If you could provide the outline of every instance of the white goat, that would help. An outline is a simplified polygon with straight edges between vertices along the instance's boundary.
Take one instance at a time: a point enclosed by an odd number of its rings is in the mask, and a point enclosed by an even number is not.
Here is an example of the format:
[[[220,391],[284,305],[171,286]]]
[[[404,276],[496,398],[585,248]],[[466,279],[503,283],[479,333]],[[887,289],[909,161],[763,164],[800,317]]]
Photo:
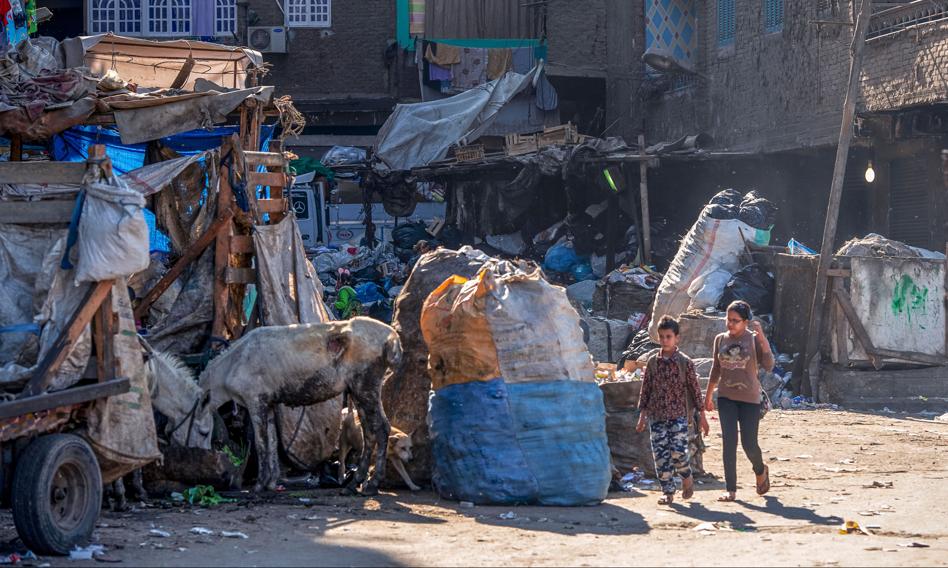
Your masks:
[[[386,369],[399,363],[402,353],[400,341],[391,327],[375,320],[359,317],[346,321],[257,328],[240,338],[207,366],[199,381],[201,388],[210,392],[212,410],[231,400],[247,408],[253,425],[259,467],[256,491],[274,488],[280,474],[274,408],[279,404],[295,407],[313,405],[347,392],[360,412],[365,443],[357,472],[349,487],[354,488],[366,480],[370,458],[374,449],[378,458],[372,479],[362,487],[365,494],[377,493],[379,480],[385,475],[386,449],[390,428],[381,403],[381,383]]]
[[[185,447],[191,447],[210,450],[214,423],[212,412],[208,405],[210,399],[209,394],[201,389],[192,370],[179,359],[171,354],[153,350],[143,339],[142,343],[149,355],[146,365],[148,384],[153,406],[157,411],[169,420],[164,433],[172,443]]]

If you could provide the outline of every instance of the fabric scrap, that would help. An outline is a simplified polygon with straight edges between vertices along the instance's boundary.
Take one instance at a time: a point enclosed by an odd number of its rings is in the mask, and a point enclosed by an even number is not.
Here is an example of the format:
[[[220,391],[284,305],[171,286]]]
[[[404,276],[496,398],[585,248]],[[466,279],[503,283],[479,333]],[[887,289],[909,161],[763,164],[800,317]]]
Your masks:
[[[487,75],[489,80],[493,80],[502,76],[512,68],[512,51],[509,49],[490,49],[488,52]]]

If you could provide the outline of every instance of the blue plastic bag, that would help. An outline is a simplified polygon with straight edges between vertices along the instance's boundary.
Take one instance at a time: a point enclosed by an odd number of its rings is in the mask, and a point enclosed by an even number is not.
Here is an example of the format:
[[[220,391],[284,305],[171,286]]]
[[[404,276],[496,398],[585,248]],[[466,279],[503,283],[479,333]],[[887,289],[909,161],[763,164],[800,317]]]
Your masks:
[[[361,304],[366,305],[375,302],[381,301],[386,299],[386,296],[383,294],[378,285],[373,282],[365,282],[355,286],[355,290],[357,294],[358,299]]]
[[[596,279],[591,264],[587,261],[581,261],[573,266],[572,271],[571,271],[574,278],[577,282]]]
[[[502,378],[489,381],[450,385],[432,393],[429,408],[429,423],[434,461],[433,483],[444,498],[469,501],[480,504],[533,504],[564,506],[579,506],[597,503],[606,497],[611,476],[609,451],[605,430],[605,413],[600,388],[593,382],[558,381],[506,384]]]
[[[575,265],[580,262],[580,258],[570,243],[556,244],[548,250],[545,256],[544,263],[544,269],[553,272],[566,273],[570,272]]]

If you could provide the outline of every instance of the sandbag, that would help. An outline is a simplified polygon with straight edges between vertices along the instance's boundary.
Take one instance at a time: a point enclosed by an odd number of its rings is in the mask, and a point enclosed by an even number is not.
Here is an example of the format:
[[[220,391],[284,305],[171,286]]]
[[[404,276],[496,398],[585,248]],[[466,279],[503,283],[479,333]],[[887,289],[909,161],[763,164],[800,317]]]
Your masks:
[[[148,267],[149,261],[149,230],[143,214],[145,199],[141,194],[131,189],[119,178],[112,178],[109,183],[92,183],[84,186],[85,196],[78,228],[78,259],[75,278],[77,283],[101,281],[131,275]]]
[[[703,274],[694,280],[688,290],[691,300],[688,310],[703,310],[709,307],[716,307],[721,298],[727,285],[731,278],[731,273],[725,270],[717,270]]]
[[[427,423],[429,395],[431,380],[428,370],[428,358],[429,352],[420,328],[422,306],[429,294],[454,274],[471,279],[489,257],[482,252],[466,246],[458,250],[441,249],[424,255],[418,260],[396,299],[393,326],[399,335],[403,350],[402,366],[387,371],[382,388],[382,401],[384,410],[392,425],[404,432],[412,433],[414,459],[405,466],[416,484],[431,480],[432,462]],[[386,468],[388,479],[401,481],[393,468]]]
[[[688,310],[693,298],[688,293],[689,289],[698,278],[710,272],[719,271],[736,272],[740,266],[740,256],[745,247],[744,240],[753,240],[757,230],[740,221],[713,219],[705,207],[694,225],[685,236],[677,253],[659,286],[653,306],[649,328],[650,337],[657,341],[657,328],[659,320],[666,315],[677,317]]]
[[[630,326],[626,320],[614,320],[597,317],[587,317],[582,319],[588,331],[586,345],[594,362],[616,362],[621,356],[629,341]]]
[[[610,479],[609,455],[605,432],[602,396],[595,383],[568,381],[508,384],[499,378],[491,381],[451,385],[434,392],[431,397],[430,428],[435,463],[434,486],[443,497],[481,504],[534,504],[564,506],[588,505],[597,503],[606,497]]]

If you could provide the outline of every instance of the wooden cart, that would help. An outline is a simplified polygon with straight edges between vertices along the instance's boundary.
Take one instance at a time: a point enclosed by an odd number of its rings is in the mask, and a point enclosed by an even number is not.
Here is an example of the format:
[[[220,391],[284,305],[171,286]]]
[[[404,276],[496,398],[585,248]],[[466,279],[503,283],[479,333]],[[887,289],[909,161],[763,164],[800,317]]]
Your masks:
[[[89,541],[101,508],[103,485],[99,463],[89,444],[75,433],[85,422],[87,412],[95,401],[128,392],[130,388],[130,379],[117,376],[118,363],[114,358],[112,340],[116,327],[111,298],[112,281],[102,281],[92,286],[56,340],[16,398],[0,403],[0,446],[3,458],[0,470],[0,486],[9,499],[17,531],[26,545],[37,554],[67,554],[72,549]],[[0,164],[0,183],[81,183],[88,164],[46,162],[9,162]],[[45,200],[34,202],[0,201],[0,223],[53,224],[68,223],[73,201]],[[74,386],[52,393],[46,392],[52,378],[90,322],[96,355],[95,362],[82,380]],[[91,154],[88,167],[110,167],[100,147]]]

